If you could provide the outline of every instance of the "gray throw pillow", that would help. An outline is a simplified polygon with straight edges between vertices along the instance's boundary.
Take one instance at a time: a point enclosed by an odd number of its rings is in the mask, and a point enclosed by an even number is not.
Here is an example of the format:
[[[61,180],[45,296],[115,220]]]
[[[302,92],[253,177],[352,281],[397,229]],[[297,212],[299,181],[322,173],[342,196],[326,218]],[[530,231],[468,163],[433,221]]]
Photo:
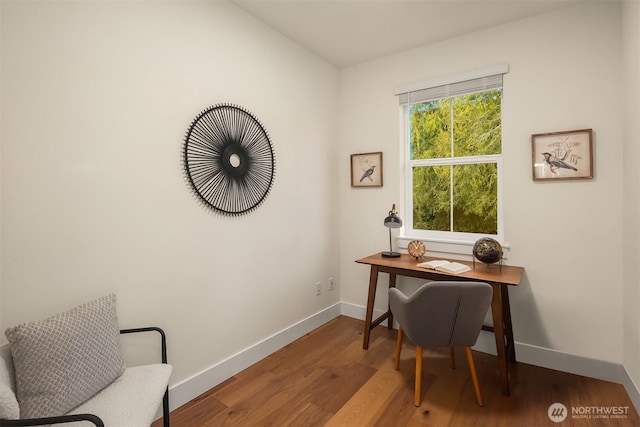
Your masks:
[[[125,368],[119,341],[119,330],[116,312],[116,297],[112,294],[77,307],[64,313],[39,321],[8,328],[5,333],[10,343],[15,369],[17,399],[20,404],[20,418],[32,418],[62,415],[89,399],[120,376]]]

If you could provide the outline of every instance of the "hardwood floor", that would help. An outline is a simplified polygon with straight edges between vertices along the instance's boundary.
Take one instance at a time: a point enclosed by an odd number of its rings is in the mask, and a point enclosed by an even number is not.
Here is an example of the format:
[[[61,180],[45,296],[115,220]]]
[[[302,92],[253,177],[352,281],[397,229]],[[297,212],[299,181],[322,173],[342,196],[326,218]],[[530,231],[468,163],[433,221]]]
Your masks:
[[[423,358],[422,403],[417,409],[413,404],[414,390],[415,349],[405,336],[399,372],[392,368],[397,333],[381,326],[373,330],[369,350],[362,350],[363,321],[340,316],[172,412],[171,427],[260,426],[378,426],[382,427],[399,426],[509,426],[640,426],[640,419],[622,385],[612,383],[519,363],[512,365],[512,394],[508,397],[500,393],[495,356],[474,351],[477,370],[484,401],[484,407],[477,406],[464,350],[456,350],[456,370],[451,369],[448,349],[425,350]],[[561,423],[551,422],[547,410],[554,403],[563,403],[569,412],[567,418]],[[605,418],[601,412],[614,409],[625,418]],[[155,422],[151,427],[161,427],[161,420]]]

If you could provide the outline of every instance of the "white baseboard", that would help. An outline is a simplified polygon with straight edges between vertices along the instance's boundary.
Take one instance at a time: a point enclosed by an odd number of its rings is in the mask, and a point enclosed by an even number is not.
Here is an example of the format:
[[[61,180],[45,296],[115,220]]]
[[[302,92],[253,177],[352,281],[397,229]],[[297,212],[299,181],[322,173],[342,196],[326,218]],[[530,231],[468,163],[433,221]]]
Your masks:
[[[624,378],[622,383],[634,406],[637,412],[640,413],[640,388],[633,380],[626,369],[624,367]]]
[[[202,371],[183,381],[170,387],[170,410],[175,409],[209,390],[290,343],[339,316],[341,303],[337,303],[295,324],[290,326],[259,342]]]
[[[179,383],[170,387],[170,406],[172,410],[186,403],[235,375],[248,367],[331,320],[341,315],[363,320],[367,310],[362,306],[341,302],[333,305],[271,336]],[[516,342],[516,357],[519,362],[570,373],[622,384],[627,392],[637,411],[640,412],[640,390],[629,375],[623,365],[569,354],[546,348]],[[494,334],[482,331],[474,350],[496,355]],[[383,312],[375,311],[374,319]]]

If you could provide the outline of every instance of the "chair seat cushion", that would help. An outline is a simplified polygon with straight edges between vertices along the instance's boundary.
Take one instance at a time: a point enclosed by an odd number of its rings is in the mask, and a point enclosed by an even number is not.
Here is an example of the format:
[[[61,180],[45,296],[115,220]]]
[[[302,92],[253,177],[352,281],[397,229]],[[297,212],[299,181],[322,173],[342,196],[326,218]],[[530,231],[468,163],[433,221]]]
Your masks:
[[[7,384],[0,383],[0,419],[19,419],[19,406],[17,401],[13,392]]]
[[[7,343],[0,345],[0,419],[18,419],[20,414],[18,402],[15,395],[15,379],[13,369],[13,364],[10,347]]]
[[[126,368],[125,372],[106,388],[81,405],[69,412],[69,414],[79,414],[88,413],[96,415],[101,418],[105,425],[109,427],[149,427],[154,420],[168,384],[172,366],[167,364],[155,364]],[[93,427],[93,423],[85,422],[60,424],[56,426],[77,427]]]

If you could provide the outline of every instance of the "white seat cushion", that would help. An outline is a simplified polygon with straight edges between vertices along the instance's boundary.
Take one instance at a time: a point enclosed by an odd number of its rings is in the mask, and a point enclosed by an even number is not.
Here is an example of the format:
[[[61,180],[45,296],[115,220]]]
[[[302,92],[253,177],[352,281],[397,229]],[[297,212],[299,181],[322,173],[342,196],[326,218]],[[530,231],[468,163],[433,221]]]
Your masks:
[[[19,406],[15,394],[15,378],[13,368],[13,364],[10,347],[8,343],[0,345],[0,419],[19,419]]]
[[[87,413],[96,415],[101,418],[105,425],[109,427],[149,427],[154,420],[168,384],[172,366],[167,364],[155,364],[126,368],[123,374],[107,387],[92,398],[76,408],[69,412],[69,414],[78,414]],[[58,424],[56,426],[75,427],[93,427],[93,423],[87,422]]]

